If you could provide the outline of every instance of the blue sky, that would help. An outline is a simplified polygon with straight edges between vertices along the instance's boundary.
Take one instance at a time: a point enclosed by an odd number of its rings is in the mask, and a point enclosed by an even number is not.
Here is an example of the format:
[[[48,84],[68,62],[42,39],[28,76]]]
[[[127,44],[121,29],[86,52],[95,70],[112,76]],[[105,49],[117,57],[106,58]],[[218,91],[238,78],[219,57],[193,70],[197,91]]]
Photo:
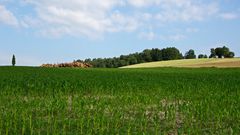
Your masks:
[[[11,64],[11,58],[14,53],[17,59],[17,65],[37,66],[46,63],[51,63],[70,62],[77,59],[120,56],[122,54],[127,54],[141,51],[148,48],[178,47],[183,54],[190,49],[194,49],[197,54],[202,53],[209,54],[210,48],[226,45],[240,57],[240,0],[70,0],[0,0],[0,65],[7,65]]]

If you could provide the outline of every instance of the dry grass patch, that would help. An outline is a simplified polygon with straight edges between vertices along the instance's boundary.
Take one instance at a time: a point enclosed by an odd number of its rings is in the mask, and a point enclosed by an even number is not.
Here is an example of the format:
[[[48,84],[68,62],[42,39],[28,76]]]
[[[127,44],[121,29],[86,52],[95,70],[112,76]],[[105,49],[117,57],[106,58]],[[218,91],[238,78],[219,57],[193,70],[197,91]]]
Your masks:
[[[146,68],[163,67],[185,67],[192,68],[209,67],[214,67],[225,68],[240,67],[240,58],[227,58],[225,59],[192,59],[174,60],[166,61],[152,62],[139,64],[127,66],[121,68]]]

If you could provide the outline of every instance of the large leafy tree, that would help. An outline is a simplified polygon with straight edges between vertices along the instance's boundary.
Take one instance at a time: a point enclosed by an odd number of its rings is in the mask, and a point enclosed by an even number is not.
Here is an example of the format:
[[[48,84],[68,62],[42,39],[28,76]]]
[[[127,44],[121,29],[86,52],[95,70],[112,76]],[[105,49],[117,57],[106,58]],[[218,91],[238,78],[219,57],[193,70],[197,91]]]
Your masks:
[[[233,58],[235,56],[234,52],[231,52],[229,48],[225,46],[221,47],[217,47],[215,50],[216,56],[218,56],[218,58],[224,58],[222,57],[227,58]]]
[[[152,60],[151,51],[152,50],[146,49],[142,52],[144,53],[142,54],[145,61],[147,62],[151,62]]]
[[[182,55],[178,49],[174,47],[169,47],[171,48],[166,48],[162,49],[162,60],[172,60],[181,59],[182,57]]]
[[[223,58],[224,54],[224,52],[223,48],[219,47],[215,49],[216,55],[218,58]]]
[[[216,58],[216,53],[214,48],[211,48],[211,52],[210,50],[211,53],[209,57],[210,58]]]
[[[154,50],[154,47],[151,51],[152,62],[153,61],[158,61],[162,60],[162,51],[160,49],[156,48]]]
[[[189,50],[189,51],[185,53],[185,59],[195,59],[196,58],[195,51],[192,49]]]
[[[137,64],[137,62],[138,62],[136,57],[134,55],[130,55],[128,59],[130,65]]]

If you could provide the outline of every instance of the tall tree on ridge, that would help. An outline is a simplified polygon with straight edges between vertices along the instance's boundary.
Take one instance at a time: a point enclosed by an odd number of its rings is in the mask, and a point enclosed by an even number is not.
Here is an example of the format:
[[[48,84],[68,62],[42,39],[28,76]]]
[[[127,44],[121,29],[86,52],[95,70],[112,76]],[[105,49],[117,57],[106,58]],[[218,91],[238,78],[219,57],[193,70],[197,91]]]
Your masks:
[[[16,60],[15,55],[13,55],[12,60],[12,66],[15,66],[16,64]]]

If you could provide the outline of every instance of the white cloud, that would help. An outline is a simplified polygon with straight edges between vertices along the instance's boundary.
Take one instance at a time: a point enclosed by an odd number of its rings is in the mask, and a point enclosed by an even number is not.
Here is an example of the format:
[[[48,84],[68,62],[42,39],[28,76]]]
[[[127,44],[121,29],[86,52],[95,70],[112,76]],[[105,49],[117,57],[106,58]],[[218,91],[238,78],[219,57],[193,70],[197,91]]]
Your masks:
[[[237,19],[238,17],[238,15],[234,13],[223,13],[219,15],[222,19],[229,20]]]
[[[180,34],[175,34],[171,35],[161,35],[160,34],[159,39],[169,41],[179,41],[183,40],[187,38],[186,35]]]
[[[127,1],[129,4],[138,8],[143,7],[147,7],[160,2],[159,0],[127,0]]]
[[[218,4],[209,2],[207,3],[202,0],[70,0],[20,0],[25,5],[30,6],[34,9],[33,13],[21,15],[23,16],[19,22],[20,25],[25,28],[33,28],[33,30],[46,36],[56,36],[56,37],[65,35],[78,36],[84,36],[90,38],[97,38],[102,36],[106,33],[123,32],[136,32],[144,30],[150,26],[157,30],[161,24],[161,26],[171,23],[185,23],[205,20],[219,13]],[[143,32],[139,34],[148,39],[155,39],[154,33]],[[19,24],[15,18],[15,24]],[[15,17],[10,13],[11,18]],[[172,39],[178,39],[176,37]]]
[[[18,21],[14,15],[13,14],[13,13],[6,9],[6,7],[2,5],[0,5],[0,23],[5,23],[3,24],[14,26],[18,26]]]
[[[165,4],[161,5],[163,9],[163,11],[162,11],[157,14],[156,15],[156,19],[163,22],[177,22],[181,21],[185,22],[194,21],[200,21],[204,20],[209,17],[217,13],[219,9],[218,8],[217,4],[214,3],[206,4],[195,2],[191,0],[170,0],[169,2],[165,2]]]
[[[67,0],[51,0],[53,1],[45,0],[41,0],[37,1],[33,0],[27,0],[26,2],[34,6],[38,17],[32,18],[36,20],[34,21],[30,20],[29,17],[23,21],[24,26],[29,26],[38,27],[41,33],[51,34],[52,35],[59,36],[67,34],[68,35],[81,35],[89,37],[97,37],[107,32],[130,31],[137,29],[139,23],[134,19],[122,14],[116,11],[113,12],[113,8],[116,6],[123,6],[125,2],[117,0],[90,0],[92,1],[86,0],[73,0],[70,2]],[[40,22],[38,23],[31,23],[33,22]],[[37,25],[41,23],[41,26]]]
[[[156,33],[152,32],[143,32],[139,34],[139,38],[143,39],[152,40],[156,39],[157,37]]]

